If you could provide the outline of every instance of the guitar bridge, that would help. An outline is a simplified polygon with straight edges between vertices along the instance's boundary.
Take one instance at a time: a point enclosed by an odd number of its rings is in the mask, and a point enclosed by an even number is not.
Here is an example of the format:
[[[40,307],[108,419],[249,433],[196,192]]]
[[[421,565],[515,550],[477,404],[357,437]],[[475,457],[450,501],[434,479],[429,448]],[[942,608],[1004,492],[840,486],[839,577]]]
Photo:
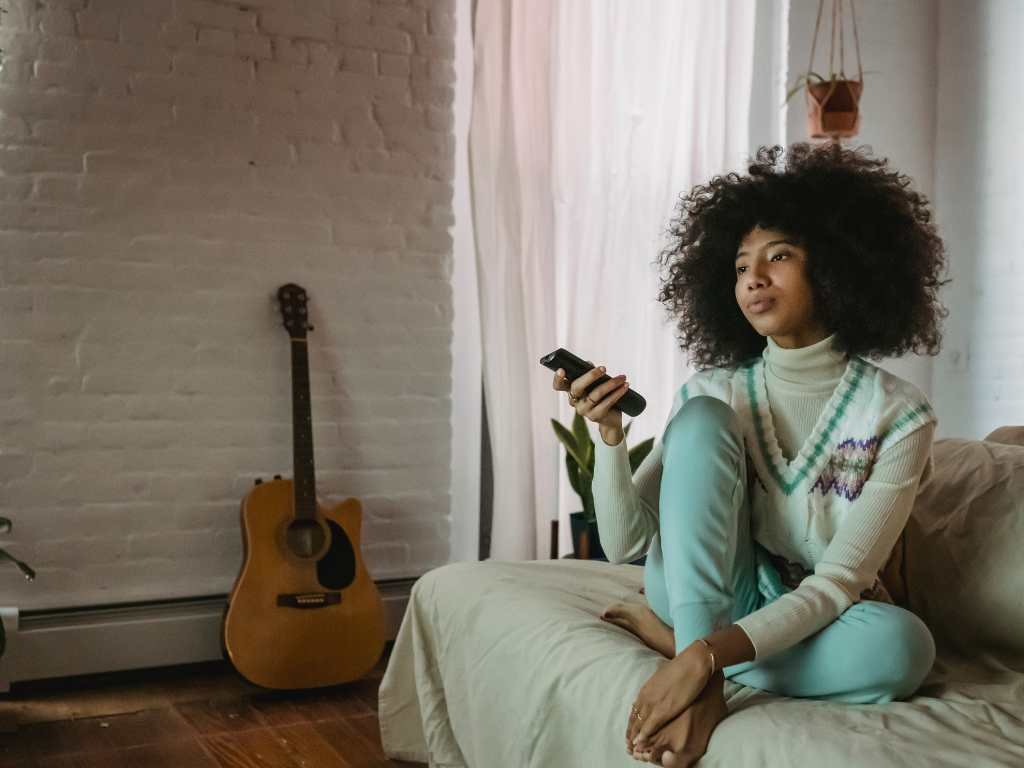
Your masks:
[[[318,608],[340,603],[341,599],[341,592],[311,592],[308,593],[279,594],[277,597],[277,606],[305,609]]]

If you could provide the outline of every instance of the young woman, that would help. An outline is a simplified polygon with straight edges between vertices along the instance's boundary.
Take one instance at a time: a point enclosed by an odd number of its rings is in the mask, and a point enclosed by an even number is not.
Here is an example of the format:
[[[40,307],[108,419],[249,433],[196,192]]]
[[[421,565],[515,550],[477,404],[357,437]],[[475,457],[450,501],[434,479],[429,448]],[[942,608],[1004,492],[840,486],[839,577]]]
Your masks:
[[[638,760],[687,767],[704,755],[710,735],[725,716],[724,679],[784,695],[853,703],[883,703],[911,696],[928,674],[936,652],[931,634],[919,617],[895,605],[879,575],[907,523],[919,484],[931,475],[931,448],[937,417],[920,389],[868,361],[915,351],[936,355],[940,345],[939,319],[948,314],[936,297],[945,250],[931,223],[927,199],[910,189],[908,179],[860,150],[803,143],[790,146],[784,165],[777,163],[783,147],[760,148],[746,176],[730,174],[694,188],[684,199],[662,262],[670,267],[659,298],[678,318],[681,345],[698,370],[677,393],[665,430],[633,477],[619,411],[611,407],[629,387],[623,375],[587,392],[606,369],[602,366],[571,382],[558,370],[553,388],[566,391],[575,410],[599,426],[593,490],[602,545],[611,563],[630,562],[645,553],[644,591],[648,602],[611,605],[601,617],[625,628],[668,658],[631,702],[626,733],[626,750]]]

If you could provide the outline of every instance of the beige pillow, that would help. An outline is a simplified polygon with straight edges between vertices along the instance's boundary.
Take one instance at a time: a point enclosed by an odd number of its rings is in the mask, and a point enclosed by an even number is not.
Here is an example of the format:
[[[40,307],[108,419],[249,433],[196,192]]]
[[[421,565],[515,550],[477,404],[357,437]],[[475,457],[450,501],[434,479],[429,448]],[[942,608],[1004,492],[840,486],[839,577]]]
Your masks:
[[[921,617],[932,631],[938,645],[968,656],[984,649],[1012,665],[1024,664],[1024,446],[986,440],[943,438],[933,444],[934,472],[919,490],[909,522],[882,575],[896,602]],[[1015,439],[1021,435],[1006,433],[1001,437]],[[988,437],[1001,438],[998,430]]]

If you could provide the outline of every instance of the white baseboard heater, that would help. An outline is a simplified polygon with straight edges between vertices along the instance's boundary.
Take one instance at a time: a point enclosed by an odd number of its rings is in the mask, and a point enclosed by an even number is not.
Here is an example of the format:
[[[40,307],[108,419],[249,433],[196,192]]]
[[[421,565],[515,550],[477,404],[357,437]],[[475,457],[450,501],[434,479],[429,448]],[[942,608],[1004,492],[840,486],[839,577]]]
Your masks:
[[[222,628],[228,595],[202,597],[117,605],[20,612],[16,609],[0,607],[0,616],[6,631],[7,649],[0,661],[0,692],[6,692],[14,682],[185,664],[225,659],[222,642]],[[415,578],[376,582],[384,604],[387,641],[392,641],[397,635]]]

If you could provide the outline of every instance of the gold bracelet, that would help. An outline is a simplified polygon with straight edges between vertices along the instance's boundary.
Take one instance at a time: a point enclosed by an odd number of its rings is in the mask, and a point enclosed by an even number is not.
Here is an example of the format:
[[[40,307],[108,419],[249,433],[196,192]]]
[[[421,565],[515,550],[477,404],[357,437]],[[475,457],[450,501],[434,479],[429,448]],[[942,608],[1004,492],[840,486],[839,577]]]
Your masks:
[[[698,641],[703,644],[708,650],[711,657],[711,661],[712,665],[711,670],[711,677],[715,674],[717,667],[716,659],[714,652],[712,648],[708,642],[702,638],[698,638]]]

